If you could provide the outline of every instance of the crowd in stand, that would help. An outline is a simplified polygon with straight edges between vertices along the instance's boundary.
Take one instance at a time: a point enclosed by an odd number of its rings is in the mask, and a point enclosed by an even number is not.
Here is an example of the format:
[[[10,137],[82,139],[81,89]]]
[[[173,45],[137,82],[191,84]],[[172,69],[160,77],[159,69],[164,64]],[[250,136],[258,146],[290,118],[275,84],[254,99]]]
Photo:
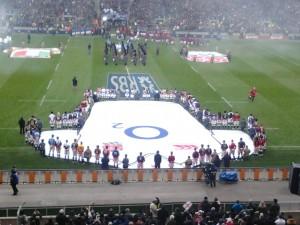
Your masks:
[[[142,209],[134,213],[129,208],[116,212],[111,208],[107,211],[98,211],[91,206],[84,208],[77,212],[73,210],[66,214],[65,209],[60,209],[54,219],[49,219],[44,225],[120,225],[274,225],[296,225],[296,220],[290,215],[286,215],[280,211],[280,206],[277,199],[273,199],[273,202],[267,204],[263,201],[258,203],[250,201],[246,203],[242,203],[238,200],[234,203],[230,205],[230,208],[225,208],[218,198],[211,201],[206,197],[199,203],[193,203],[189,201],[180,206],[176,207],[173,211],[168,210],[165,205],[161,203],[157,196],[150,204],[148,208],[144,210]],[[41,213],[36,209],[31,216],[26,216],[23,210],[19,210],[17,221],[19,225],[43,225]]]
[[[100,4],[96,4],[96,1],[90,0],[83,1],[77,0],[42,1],[40,0],[6,0],[3,4],[8,13],[8,18],[12,26],[24,26],[45,28],[50,27],[63,29],[70,26],[76,27],[86,27],[101,26],[103,13],[109,9],[126,16],[128,28],[135,31],[142,28],[149,30],[155,30],[163,27],[169,30],[181,30],[213,32],[231,32],[270,33],[300,33],[300,3],[296,0],[287,0],[283,2],[279,0],[255,0],[251,1],[235,0],[231,0],[224,2],[216,0],[207,1],[203,0],[191,0],[187,1],[171,0],[154,0],[150,1],[144,0],[140,1],[134,0],[116,0],[112,1],[100,0]]]
[[[95,9],[95,2],[91,0],[84,1],[76,0],[62,0],[54,1],[48,0],[44,1],[38,0],[12,0],[8,1],[5,1],[7,7],[9,11],[9,18],[11,25],[16,26],[21,26],[41,28],[42,29],[47,28],[64,29],[68,26],[72,25],[76,25],[84,27],[87,26],[91,26],[93,19],[97,17]]]

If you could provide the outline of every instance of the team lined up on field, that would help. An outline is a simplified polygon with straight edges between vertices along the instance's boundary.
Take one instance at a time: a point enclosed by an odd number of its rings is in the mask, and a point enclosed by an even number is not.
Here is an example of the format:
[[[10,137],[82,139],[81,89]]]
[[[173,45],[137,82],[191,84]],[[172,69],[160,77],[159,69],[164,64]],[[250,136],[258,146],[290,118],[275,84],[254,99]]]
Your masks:
[[[113,160],[113,166],[118,168],[121,163],[124,169],[128,168],[131,165],[126,153],[122,160],[119,160],[120,153],[123,149],[123,146],[119,143],[104,143],[102,147],[98,145],[93,150],[88,146],[84,146],[83,142],[79,142],[76,139],[71,143],[66,139],[63,144],[59,137],[52,135],[48,141],[49,149],[48,156],[60,158],[67,160],[71,159],[74,161],[90,163],[92,157],[95,157],[95,164],[101,164],[102,169],[109,169],[109,161]],[[191,157],[189,156],[184,162],[180,163],[175,162],[175,156],[172,151],[168,157],[161,157],[158,150],[154,156],[154,168],[160,168],[160,165],[163,158],[168,161],[169,167],[173,168],[175,164],[183,165],[184,164],[186,168],[190,168],[194,166],[210,163],[216,164],[216,166],[220,168],[221,160],[224,161],[224,166],[229,168],[230,160],[234,159],[248,160],[250,156],[250,151],[248,147],[245,143],[241,137],[240,140],[237,144],[232,139],[229,145],[224,141],[220,146],[222,152],[220,157],[217,152],[216,149],[212,150],[209,144],[206,147],[202,144],[199,148],[195,147]],[[137,168],[142,169],[147,156],[140,152],[140,153],[136,160]],[[38,147],[41,155],[46,156],[45,153],[46,143],[42,139]]]
[[[210,111],[206,108],[202,108],[199,101],[192,95],[186,91],[169,90],[163,89],[154,95],[154,100],[173,101],[180,104],[209,129],[224,128],[240,128],[243,132],[247,128],[248,133],[254,143],[255,149],[254,155],[263,153],[266,149],[266,136],[264,128],[252,114],[247,117],[247,121],[241,118],[239,112],[227,112],[227,111],[215,113]],[[105,88],[97,88],[95,92],[90,89],[85,90],[83,95],[84,97],[80,104],[73,112],[60,114],[59,112],[55,115],[52,111],[49,117],[49,124],[52,129],[69,128],[75,128],[80,129],[83,127],[84,123],[88,116],[88,112],[94,102],[109,98],[116,98],[120,95],[117,90]],[[125,92],[125,98],[130,99],[136,99],[137,91],[128,91]],[[148,89],[143,89],[142,98],[152,98]]]

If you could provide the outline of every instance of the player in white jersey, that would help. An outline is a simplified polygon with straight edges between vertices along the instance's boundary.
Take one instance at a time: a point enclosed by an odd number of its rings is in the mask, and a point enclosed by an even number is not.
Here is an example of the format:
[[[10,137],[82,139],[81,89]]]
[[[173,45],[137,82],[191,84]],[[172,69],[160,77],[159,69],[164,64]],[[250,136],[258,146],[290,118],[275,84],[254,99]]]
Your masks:
[[[68,116],[67,112],[64,112],[62,115],[62,126],[64,129],[67,128],[67,124]]]
[[[53,112],[51,112],[48,117],[49,121],[50,128],[53,129],[54,129],[56,116],[55,115]]]
[[[60,155],[62,143],[60,139],[59,138],[58,136],[56,139],[56,146],[55,144],[56,147],[57,157],[60,158]]]
[[[71,145],[71,149],[72,149],[73,156],[72,160],[75,161],[77,161],[77,152],[78,144],[77,139],[74,139],[74,141]]]
[[[65,154],[64,159],[66,159],[64,160],[69,159],[70,147],[70,143],[69,145],[68,140],[66,140],[63,146],[64,148],[64,156]]]
[[[62,125],[62,118],[60,112],[58,112],[56,116],[56,127],[57,129],[61,129]]]

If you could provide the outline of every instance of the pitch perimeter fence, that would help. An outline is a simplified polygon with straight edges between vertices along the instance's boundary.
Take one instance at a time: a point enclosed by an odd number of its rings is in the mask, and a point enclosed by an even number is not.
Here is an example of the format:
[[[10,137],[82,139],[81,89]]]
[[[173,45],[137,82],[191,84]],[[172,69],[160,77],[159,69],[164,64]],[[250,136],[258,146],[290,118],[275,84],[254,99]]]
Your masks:
[[[204,181],[205,177],[202,168],[197,168],[189,169],[184,168],[180,169],[125,169],[97,170],[21,170],[18,171],[19,179],[19,184],[34,184],[77,183],[110,183],[115,180],[119,180],[124,183],[133,182],[197,182]],[[278,180],[283,181],[289,179],[289,168],[285,167],[281,168],[233,168],[227,169],[221,168],[217,173],[217,180],[220,173],[226,170],[229,171],[235,171],[238,176],[238,180],[243,181],[269,181]],[[2,170],[0,173],[0,184],[9,184],[10,180],[10,171],[6,170]]]

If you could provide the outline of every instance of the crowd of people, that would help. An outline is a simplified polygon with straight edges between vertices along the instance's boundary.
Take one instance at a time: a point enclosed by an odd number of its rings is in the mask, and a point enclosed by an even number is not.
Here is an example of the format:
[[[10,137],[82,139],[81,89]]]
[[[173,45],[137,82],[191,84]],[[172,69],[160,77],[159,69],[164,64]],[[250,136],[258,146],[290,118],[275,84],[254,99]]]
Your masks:
[[[26,143],[33,146],[35,148],[37,148],[39,143],[40,136],[42,131],[43,125],[42,121],[38,118],[33,115],[26,121],[22,116],[19,120],[18,123],[20,131],[19,131],[21,135],[24,135]]]
[[[120,153],[123,149],[122,144],[115,142],[94,146],[86,146],[83,142],[76,139],[72,140],[62,140],[60,137],[52,135],[48,140],[40,140],[37,148],[42,156],[55,157],[67,160],[71,159],[75,162],[84,163],[89,163],[92,161],[97,164],[101,164],[101,169],[108,169],[112,167],[117,168],[122,167],[123,169],[127,169],[133,165],[139,169],[143,169],[145,162],[152,154],[144,154],[140,152],[136,159],[130,162],[126,153],[122,159],[119,158]],[[169,168],[173,168],[178,165],[187,168],[193,168],[209,164],[213,165],[218,171],[222,164],[226,168],[230,167],[230,161],[235,159],[242,160],[249,160],[250,156],[250,150],[241,137],[237,144],[232,139],[230,144],[228,144],[224,141],[220,146],[221,154],[218,154],[217,150],[212,148],[208,145],[201,144],[199,147],[195,147],[192,153],[183,161],[178,162],[172,150],[169,156],[162,156],[158,150],[153,157],[153,163],[155,168],[161,168],[162,160],[167,160]],[[46,144],[49,149],[47,156],[46,154]]]
[[[292,215],[287,215],[281,212],[279,203],[277,199],[273,199],[273,201],[268,203],[261,201],[259,203],[250,201],[245,203],[238,201],[227,205],[230,207],[226,207],[217,197],[210,201],[206,196],[198,203],[194,203],[190,201],[184,203],[181,207],[177,206],[174,210],[169,210],[160,200],[158,196],[151,202],[147,208],[138,210],[137,212],[132,212],[129,207],[118,212],[111,208],[106,211],[98,211],[92,206],[85,207],[78,211],[72,210],[67,213],[64,209],[60,209],[57,215],[53,218],[48,219],[45,223],[42,217],[42,213],[36,208],[31,216],[27,216],[23,210],[19,208],[17,215],[17,224],[22,225],[39,225],[43,224],[48,225],[77,225],[81,224],[96,225],[273,225],[295,225],[296,221]]]
[[[24,27],[31,27],[43,30],[46,29],[58,29],[64,30],[71,26],[87,27],[91,27],[93,19],[97,18],[95,2],[91,0],[86,1],[74,0],[61,0],[53,2],[49,0],[45,1],[37,0],[14,0],[10,1],[4,1],[4,6],[9,11],[7,20],[9,21],[11,26]]]
[[[246,2],[242,0],[232,0],[224,2],[219,2],[218,0],[204,1],[195,0],[183,1],[165,0],[161,1],[157,0],[150,1],[144,0],[140,1],[134,0],[117,0],[113,1],[101,0],[99,2],[91,0],[84,1],[76,0],[50,1],[32,0],[28,1],[22,0],[13,0],[9,1],[4,1],[4,9],[8,12],[6,20],[13,26],[25,26],[30,27],[64,29],[68,27],[75,29],[77,27],[100,27],[105,24],[103,16],[109,10],[113,11],[119,15],[124,15],[125,24],[129,30],[137,32],[139,30],[155,30],[163,28],[171,31],[182,30],[216,33],[226,32],[233,33],[282,33],[286,34],[291,33],[300,33],[300,28],[299,16],[300,14],[300,3],[296,0],[288,0],[283,3],[279,0],[255,0]]]
[[[26,142],[32,145],[40,151],[41,155],[46,156],[45,151],[48,144],[50,149],[48,156],[66,159],[73,159],[74,162],[90,163],[92,158],[96,164],[101,164],[101,168],[107,169],[111,166],[110,162],[113,162],[113,166],[118,168],[121,164],[123,168],[127,168],[133,164],[137,164],[137,168],[142,168],[146,158],[141,152],[137,159],[130,163],[126,154],[123,160],[119,160],[119,151],[122,150],[122,145],[111,143],[104,143],[100,150],[100,144],[96,146],[87,146],[83,143],[76,140],[61,140],[61,138],[53,135],[47,140],[40,140],[42,125],[42,121],[32,116],[26,124],[23,118],[19,119],[20,130],[20,134],[24,134]],[[203,107],[198,99],[186,91],[182,91],[162,89],[158,92],[158,96],[152,96],[148,93],[142,93],[142,99],[150,99],[168,101],[172,101],[180,104],[208,129],[228,128],[241,130],[247,132],[253,141],[255,148],[253,154],[254,156],[261,155],[266,151],[267,145],[266,133],[264,128],[252,114],[248,115],[247,120],[241,120],[239,112],[222,112],[214,113]],[[160,168],[162,157],[168,161],[169,168],[173,168],[175,164],[189,168],[195,167],[207,163],[212,163],[218,170],[223,162],[224,167],[230,167],[230,160],[249,160],[252,153],[241,137],[239,142],[235,144],[234,140],[223,140],[220,144],[221,154],[218,154],[216,149],[212,149],[209,145],[205,145],[195,146],[192,154],[183,162],[175,162],[175,157],[172,152],[167,156],[161,156],[158,151],[154,156],[154,163],[156,168]],[[117,99],[119,96],[118,91],[106,88],[97,88],[96,91],[90,89],[84,90],[83,99],[73,112],[57,113],[50,112],[49,117],[49,125],[51,129],[75,129],[79,132],[88,117],[91,106],[95,102],[108,99]],[[136,95],[129,92],[123,96],[127,99],[136,99]],[[112,157],[109,156],[112,152]]]
[[[90,89],[88,89],[84,91],[83,97],[79,105],[78,104],[72,112],[66,112],[62,113],[58,112],[57,113],[51,112],[50,113],[48,117],[49,127],[52,129],[78,129],[78,131],[82,128],[87,118],[92,105],[94,102],[94,92]]]

